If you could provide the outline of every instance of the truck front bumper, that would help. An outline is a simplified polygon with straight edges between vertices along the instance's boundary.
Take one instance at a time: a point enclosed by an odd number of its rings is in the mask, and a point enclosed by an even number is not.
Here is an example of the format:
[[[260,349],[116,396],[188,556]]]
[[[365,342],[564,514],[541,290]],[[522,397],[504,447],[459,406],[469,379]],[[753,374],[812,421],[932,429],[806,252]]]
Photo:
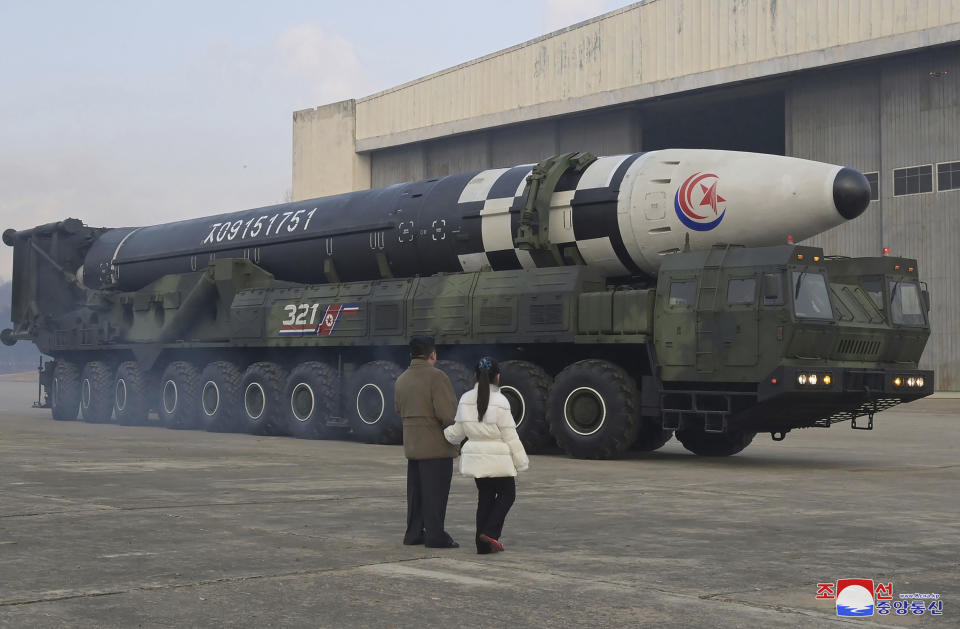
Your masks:
[[[862,369],[854,368],[781,366],[758,384],[756,404],[730,417],[730,425],[745,429],[762,431],[781,430],[798,427],[827,426],[840,421],[851,420],[857,428],[856,418],[873,414],[905,402],[909,402],[932,394],[934,389],[934,373],[928,370],[906,369]]]

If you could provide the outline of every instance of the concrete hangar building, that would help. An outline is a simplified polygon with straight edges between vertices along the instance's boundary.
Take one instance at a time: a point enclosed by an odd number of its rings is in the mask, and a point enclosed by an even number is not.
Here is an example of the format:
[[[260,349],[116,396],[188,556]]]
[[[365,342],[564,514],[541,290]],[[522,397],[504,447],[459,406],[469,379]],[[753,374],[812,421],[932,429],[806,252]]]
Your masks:
[[[876,256],[887,246],[893,254],[915,257],[932,296],[932,335],[924,355],[924,367],[936,369],[938,390],[960,390],[960,0],[646,0],[527,42],[366,97],[293,113],[293,198],[297,200],[468,171],[530,163],[570,150],[610,155],[672,147],[713,148],[780,154],[854,167],[867,174],[874,186],[872,206],[859,218],[811,240],[829,254]]]

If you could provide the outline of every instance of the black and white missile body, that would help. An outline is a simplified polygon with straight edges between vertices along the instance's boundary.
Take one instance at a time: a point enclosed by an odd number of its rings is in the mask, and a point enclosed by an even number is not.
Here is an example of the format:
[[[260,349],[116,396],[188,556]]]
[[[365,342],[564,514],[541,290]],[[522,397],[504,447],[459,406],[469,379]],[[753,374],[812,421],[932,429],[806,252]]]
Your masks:
[[[89,287],[136,290],[167,274],[195,271],[217,258],[249,258],[281,280],[309,283],[364,280],[478,270],[485,267],[497,270],[532,268],[538,265],[530,251],[517,247],[525,190],[533,165],[488,170],[154,226],[106,230],[94,243],[85,258],[83,280]],[[669,149],[651,152],[598,158],[580,171],[568,170],[555,186],[549,203],[549,242],[564,254],[562,260],[582,262],[612,277],[654,276],[663,257],[682,249],[688,236],[691,249],[708,248],[717,242],[759,246],[783,243],[789,234],[799,241],[856,217],[869,205],[870,187],[863,175],[849,168],[782,156],[698,149]]]

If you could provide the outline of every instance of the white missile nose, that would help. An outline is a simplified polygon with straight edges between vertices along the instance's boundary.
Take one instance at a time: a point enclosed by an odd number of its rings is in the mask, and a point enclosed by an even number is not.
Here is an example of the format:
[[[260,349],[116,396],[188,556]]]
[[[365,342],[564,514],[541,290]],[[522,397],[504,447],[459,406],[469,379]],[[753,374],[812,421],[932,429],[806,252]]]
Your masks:
[[[858,171],[850,168],[842,168],[835,177],[833,188],[833,195],[835,206],[839,214],[849,221],[861,215],[870,202],[871,192],[870,185],[865,176]]]

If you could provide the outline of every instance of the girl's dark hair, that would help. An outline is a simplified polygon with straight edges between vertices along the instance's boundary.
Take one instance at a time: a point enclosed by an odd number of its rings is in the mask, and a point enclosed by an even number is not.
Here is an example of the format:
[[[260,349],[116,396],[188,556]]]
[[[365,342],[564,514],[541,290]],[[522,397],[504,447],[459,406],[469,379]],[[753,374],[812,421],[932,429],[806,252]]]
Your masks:
[[[489,404],[490,390],[490,384],[500,372],[499,364],[492,358],[488,356],[484,356],[478,362],[475,368],[475,372],[478,384],[477,404],[479,421],[482,421]]]

